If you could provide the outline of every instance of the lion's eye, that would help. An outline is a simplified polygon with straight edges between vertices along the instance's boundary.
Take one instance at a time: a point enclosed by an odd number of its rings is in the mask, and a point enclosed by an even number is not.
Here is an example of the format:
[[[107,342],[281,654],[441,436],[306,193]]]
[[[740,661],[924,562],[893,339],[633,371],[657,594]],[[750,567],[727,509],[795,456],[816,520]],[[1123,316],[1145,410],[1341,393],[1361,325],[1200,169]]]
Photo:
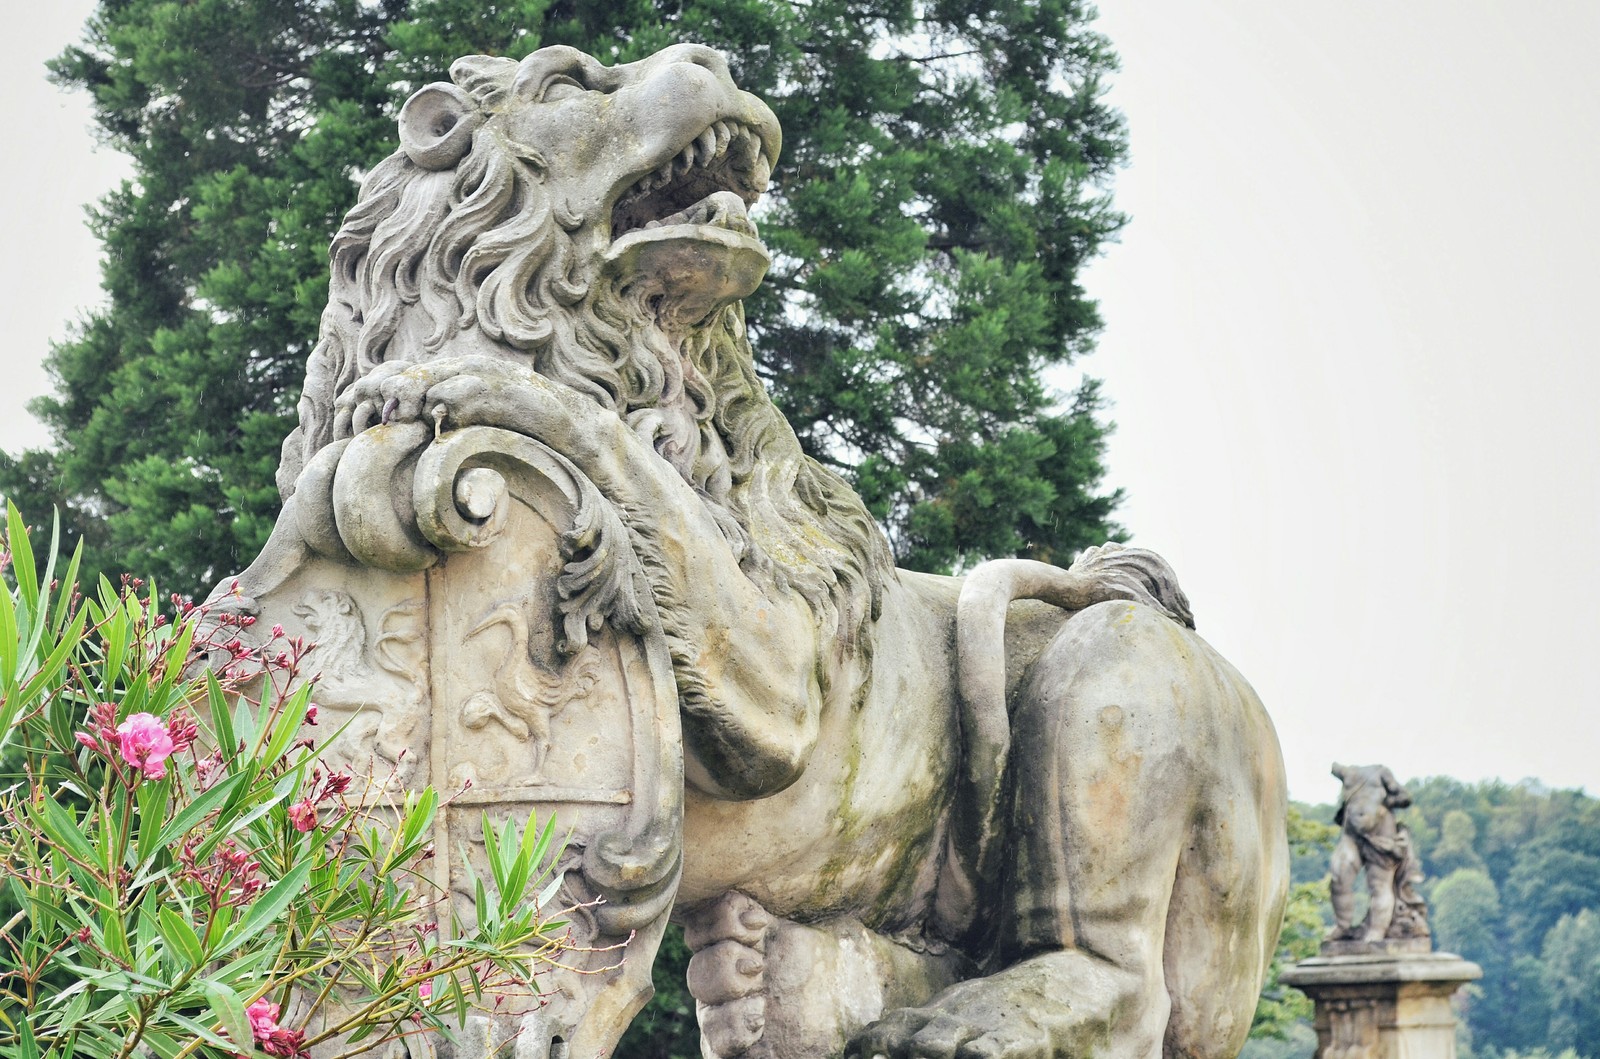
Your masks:
[[[583,85],[574,78],[568,75],[561,74],[553,76],[546,81],[541,94],[541,102],[554,102],[581,94],[586,91]]]

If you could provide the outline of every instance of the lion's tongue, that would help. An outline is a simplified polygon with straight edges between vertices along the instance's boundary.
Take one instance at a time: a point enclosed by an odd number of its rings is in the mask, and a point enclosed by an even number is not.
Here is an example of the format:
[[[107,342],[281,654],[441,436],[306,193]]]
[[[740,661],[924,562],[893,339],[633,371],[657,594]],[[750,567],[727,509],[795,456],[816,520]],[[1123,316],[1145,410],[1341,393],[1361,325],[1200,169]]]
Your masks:
[[[745,201],[738,195],[729,191],[719,191],[704,198],[686,208],[661,219],[648,221],[643,228],[647,230],[684,224],[697,225],[709,225],[755,237],[758,233],[746,210]]]

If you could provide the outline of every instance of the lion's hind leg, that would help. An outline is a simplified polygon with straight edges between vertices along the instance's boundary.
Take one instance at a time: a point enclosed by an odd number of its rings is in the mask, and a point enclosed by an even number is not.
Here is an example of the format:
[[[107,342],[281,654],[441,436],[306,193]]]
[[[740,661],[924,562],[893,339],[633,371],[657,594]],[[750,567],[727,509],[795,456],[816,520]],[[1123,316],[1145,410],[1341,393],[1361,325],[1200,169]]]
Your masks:
[[[896,1011],[867,1029],[851,1050],[865,1059],[1048,1059],[1081,1056],[1144,1059],[1162,1054],[1212,1056],[1237,1051],[1253,1013],[1265,933],[1276,935],[1277,904],[1262,905],[1261,875],[1274,869],[1247,851],[1261,844],[1263,821],[1253,799],[1233,800],[1217,776],[1254,767],[1238,760],[1234,750],[1249,745],[1277,760],[1276,744],[1257,731],[1233,736],[1240,701],[1218,701],[1225,675],[1211,650],[1178,624],[1137,603],[1097,603],[1071,619],[1031,669],[1013,713],[1014,802],[1000,919],[999,973],[955,985],[925,1007]],[[1233,1018],[1224,1041],[1197,1041],[1188,1030],[1202,1023],[1217,1027]],[[1211,838],[1217,830],[1237,829],[1235,852]],[[1202,865],[1193,858],[1208,841],[1216,846]],[[1168,959],[1184,962],[1173,974]]]
[[[1248,685],[1223,661],[1207,650],[1218,673],[1213,706],[1217,722],[1205,740],[1211,759],[1193,811],[1190,837],[1180,857],[1168,918],[1164,951],[1165,977],[1172,1006],[1163,1052],[1170,1056],[1234,1056],[1244,1045],[1267,967],[1275,951],[1287,890],[1289,863],[1285,824],[1286,780],[1275,737],[1263,708]]]

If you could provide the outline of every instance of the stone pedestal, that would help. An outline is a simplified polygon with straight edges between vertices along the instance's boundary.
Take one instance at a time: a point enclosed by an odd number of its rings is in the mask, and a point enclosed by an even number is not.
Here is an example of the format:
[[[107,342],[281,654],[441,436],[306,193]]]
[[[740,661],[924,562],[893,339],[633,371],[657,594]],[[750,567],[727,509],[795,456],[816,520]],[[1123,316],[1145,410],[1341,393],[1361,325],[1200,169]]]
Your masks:
[[[1481,967],[1451,953],[1382,951],[1359,954],[1327,955],[1309,959],[1284,972],[1282,980],[1306,993],[1315,1003],[1315,1028],[1318,1038],[1316,1059],[1455,1059],[1456,1017],[1449,1000],[1459,987],[1482,976]]]

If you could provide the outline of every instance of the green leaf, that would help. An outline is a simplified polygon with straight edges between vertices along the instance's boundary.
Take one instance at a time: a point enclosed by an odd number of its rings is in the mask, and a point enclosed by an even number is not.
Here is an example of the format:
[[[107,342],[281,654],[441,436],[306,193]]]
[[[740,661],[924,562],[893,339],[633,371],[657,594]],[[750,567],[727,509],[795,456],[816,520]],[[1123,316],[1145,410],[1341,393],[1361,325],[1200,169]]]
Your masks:
[[[52,609],[52,631],[60,636],[65,622],[71,611],[72,596],[78,587],[78,577],[83,551],[83,543],[81,538],[75,546],[67,567],[61,576],[55,603]],[[55,554],[53,540],[52,547],[52,558]]]
[[[27,1018],[23,1018],[18,1025],[18,1049],[15,1054],[20,1059],[42,1059],[39,1048]]]
[[[303,685],[281,702],[273,726],[271,736],[260,756],[261,760],[269,764],[275,763],[282,759],[298,736],[310,702],[311,684]]]
[[[42,815],[31,801],[25,801],[26,810],[50,841],[66,849],[79,860],[91,865],[103,865],[103,859],[85,835],[75,814],[54,799],[45,799],[42,806]]]
[[[161,935],[168,945],[187,962],[189,968],[200,968],[205,962],[203,946],[197,933],[186,917],[170,906],[163,906],[158,914]]]
[[[137,790],[138,814],[136,843],[134,849],[134,860],[129,866],[139,871],[164,845],[160,842],[169,802],[171,785],[177,781],[169,769],[168,778],[157,781],[144,781]]]
[[[29,627],[37,624],[39,589],[33,555],[26,526],[15,506],[8,500],[6,505],[7,539],[11,546],[13,577],[21,606],[19,615]]]
[[[261,759],[254,753],[256,738],[256,726],[254,714],[248,701],[242,695],[237,698],[233,713],[231,726],[237,739],[246,749],[246,761],[253,763]]]
[[[202,979],[200,985],[206,996],[212,1015],[224,1029],[236,1049],[253,1048],[253,1037],[245,1005],[235,991],[222,982],[211,979]]]
[[[160,830],[156,841],[159,846],[169,848],[174,846],[199,822],[229,799],[247,777],[242,774],[235,774],[222,779],[172,816]]]
[[[225,693],[214,671],[208,668],[205,672],[205,683],[208,705],[212,721],[212,735],[216,748],[221,751],[225,760],[232,757],[238,745]]]

